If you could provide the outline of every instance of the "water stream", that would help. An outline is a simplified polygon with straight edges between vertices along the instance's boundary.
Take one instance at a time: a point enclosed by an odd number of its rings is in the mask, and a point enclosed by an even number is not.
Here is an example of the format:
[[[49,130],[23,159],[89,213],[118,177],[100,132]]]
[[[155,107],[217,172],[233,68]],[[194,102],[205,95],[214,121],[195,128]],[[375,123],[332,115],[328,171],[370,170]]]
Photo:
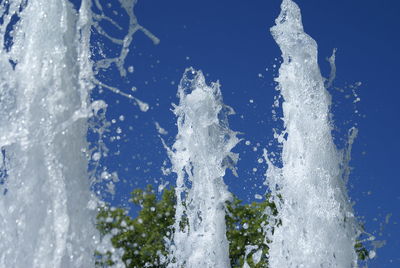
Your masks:
[[[89,127],[101,137],[102,133],[98,126],[90,126],[88,119],[96,116],[102,110],[98,121],[103,119],[107,104],[102,100],[91,100],[91,92],[96,87],[111,91],[134,101],[145,112],[149,106],[131,95],[101,81],[100,71],[106,71],[111,66],[116,66],[122,78],[126,75],[124,63],[134,34],[140,30],[157,44],[158,39],[137,22],[133,9],[137,1],[117,1],[129,22],[124,28],[103,13],[103,4],[96,0],[69,1],[65,0],[5,0],[0,2],[0,143],[1,150],[0,183],[0,267],[94,267],[94,251],[101,241],[94,226],[99,199],[91,190],[96,183],[102,183],[97,170],[88,171],[89,160],[94,168],[104,153],[99,150],[105,144],[88,145],[87,134]],[[118,56],[93,58],[93,33],[110,40],[119,50]],[[127,31],[121,38],[113,38],[101,27],[104,20],[121,31]]]
[[[229,129],[227,116],[233,113],[232,109],[223,103],[219,83],[212,83],[211,86],[207,85],[202,72],[189,68],[185,72],[178,89],[179,105],[175,107],[174,112],[178,118],[178,132],[175,143],[169,152],[174,171],[177,175],[176,192],[177,199],[173,243],[169,245],[171,253],[169,267],[222,267],[230,267],[228,248],[229,246],[226,236],[225,219],[225,203],[231,196],[223,180],[226,168],[230,168],[235,171],[234,165],[239,157],[230,150],[239,142],[235,132]]]
[[[88,95],[90,89],[85,78],[91,75],[89,59],[87,55],[88,49],[87,11],[84,0],[79,16],[70,2],[57,0],[41,0],[37,1],[2,1],[0,10],[3,21],[0,30],[1,47],[0,60],[0,115],[0,141],[7,173],[3,175],[1,188],[0,207],[1,240],[0,247],[0,267],[93,267],[93,252],[96,239],[96,233],[90,219],[95,215],[95,199],[90,191],[90,185],[87,174],[87,160],[84,151],[87,146],[86,136],[87,126],[86,119],[91,111]]]
[[[305,267],[309,268],[332,267],[354,267],[358,264],[354,247],[357,234],[356,222],[346,189],[348,154],[337,149],[333,141],[332,133],[332,124],[330,116],[331,97],[325,87],[325,80],[321,75],[317,60],[317,43],[304,32],[299,8],[292,0],[283,0],[280,14],[271,30],[272,35],[282,51],[282,61],[277,79],[278,89],[284,100],[282,104],[284,128],[278,139],[282,145],[281,168],[274,165],[266,152],[266,158],[268,163],[267,182],[277,205],[279,219],[276,219],[275,226],[267,228],[270,249],[269,258],[271,267]],[[357,131],[353,130],[350,135],[350,146]]]

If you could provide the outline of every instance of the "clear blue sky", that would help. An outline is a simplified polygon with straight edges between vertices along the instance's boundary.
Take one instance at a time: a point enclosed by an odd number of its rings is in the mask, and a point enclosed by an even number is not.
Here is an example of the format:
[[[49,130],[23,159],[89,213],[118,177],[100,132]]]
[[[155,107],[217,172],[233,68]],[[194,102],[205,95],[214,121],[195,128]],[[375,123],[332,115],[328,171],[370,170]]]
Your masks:
[[[144,114],[128,100],[107,91],[101,97],[109,103],[109,118],[117,121],[111,128],[111,136],[118,136],[117,127],[122,129],[121,140],[108,143],[111,153],[104,163],[111,171],[118,171],[120,180],[113,203],[125,204],[131,190],[136,187],[142,187],[149,183],[157,185],[165,181],[174,181],[174,176],[164,177],[160,169],[167,157],[154,125],[156,121],[169,132],[163,138],[171,145],[176,134],[175,119],[170,109],[172,104],[177,102],[176,94],[177,86],[185,68],[191,66],[203,70],[209,82],[220,80],[225,103],[233,107],[237,113],[230,118],[231,128],[241,132],[244,140],[235,150],[240,153],[239,179],[228,174],[226,181],[231,191],[247,201],[253,201],[255,194],[263,194],[266,190],[263,184],[266,165],[256,162],[262,155],[262,150],[272,139],[272,128],[278,126],[272,121],[271,106],[276,93],[273,79],[279,67],[280,52],[268,31],[279,12],[280,0],[253,0],[249,1],[225,0],[177,0],[171,1],[139,0],[135,12],[141,24],[160,38],[161,42],[157,47],[142,33],[137,33],[126,66],[133,65],[135,69],[125,82],[117,81],[111,72],[108,79],[129,94],[132,85],[139,89],[134,95],[150,104],[150,110]],[[400,23],[398,17],[400,13],[400,2],[396,0],[373,1],[369,0],[297,0],[302,11],[305,30],[318,42],[320,62],[323,75],[328,76],[330,67],[324,59],[332,54],[332,48],[337,48],[337,78],[334,85],[345,90],[345,94],[332,89],[334,105],[333,110],[337,128],[336,134],[338,145],[349,127],[357,124],[360,132],[354,146],[351,165],[353,169],[349,184],[349,191],[356,213],[365,220],[366,230],[375,234],[378,240],[387,240],[387,245],[378,250],[378,257],[369,263],[370,267],[400,267],[400,201],[398,168],[400,145],[398,137],[400,109],[397,103],[400,95],[398,82],[400,55]],[[356,92],[362,100],[354,105],[350,86],[357,82],[363,82]],[[118,120],[121,114],[126,118],[123,122]],[[247,140],[252,143],[248,147],[243,142]],[[393,215],[385,222],[389,213]],[[349,100],[344,96],[350,94]]]

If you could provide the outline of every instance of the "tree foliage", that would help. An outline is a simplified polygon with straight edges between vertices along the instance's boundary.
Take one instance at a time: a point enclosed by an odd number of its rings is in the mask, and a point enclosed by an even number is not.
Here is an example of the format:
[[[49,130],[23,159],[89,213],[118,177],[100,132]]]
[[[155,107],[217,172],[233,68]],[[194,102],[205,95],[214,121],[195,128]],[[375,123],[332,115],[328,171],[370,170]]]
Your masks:
[[[174,189],[165,189],[159,201],[151,185],[147,185],[146,189],[136,189],[132,192],[131,203],[142,207],[136,218],[130,217],[125,209],[103,207],[97,215],[97,228],[103,236],[111,234],[111,242],[114,248],[124,250],[120,260],[129,268],[153,267],[167,267],[163,260],[168,252],[165,246],[165,239],[170,239],[173,232],[172,226],[174,221],[176,199]],[[226,205],[226,233],[229,244],[229,252],[232,268],[244,267],[245,262],[250,267],[268,267],[268,248],[263,227],[269,222],[268,215],[277,215],[277,211],[274,203],[270,202],[268,196],[262,201],[245,204],[235,196]],[[102,253],[96,252],[97,267],[107,267],[114,264],[111,252]],[[361,261],[368,258],[368,252],[360,241],[355,247]]]
[[[136,218],[131,218],[123,208],[102,208],[97,217],[97,227],[102,235],[112,234],[111,243],[116,248],[123,249],[122,262],[128,267],[166,267],[161,258],[166,255],[165,238],[171,238],[175,212],[175,194],[173,189],[165,189],[159,201],[152,187],[149,184],[145,190],[135,189],[132,193],[131,203],[142,207]],[[230,242],[230,257],[232,267],[243,267],[245,260],[250,267],[267,267],[266,255],[268,250],[264,240],[263,226],[267,223],[267,216],[264,212],[267,207],[275,211],[275,206],[267,201],[244,204],[235,195],[232,201],[228,202],[226,218],[227,230],[227,237]],[[104,254],[97,253],[97,267],[104,267],[115,264],[111,258],[111,252]]]
[[[227,213],[226,218],[227,238],[230,243],[229,247],[229,251],[231,263],[231,267],[243,267],[245,262],[251,267],[267,267],[268,262],[267,258],[268,248],[265,239],[264,227],[268,222],[268,217],[265,211],[268,210],[275,214],[277,213],[275,205],[267,200],[268,198],[261,202],[254,202],[250,204],[242,204],[241,200],[234,196],[233,201],[227,203]]]
[[[128,267],[164,267],[160,258],[167,253],[164,244],[164,237],[170,236],[174,218],[175,211],[174,207],[175,201],[175,194],[173,189],[164,189],[161,200],[157,200],[156,196],[150,184],[145,190],[137,189],[132,192],[131,202],[136,205],[140,205],[141,209],[137,217],[133,219],[127,214],[126,210],[121,208],[111,209],[106,207],[101,210],[97,217],[97,227],[102,235],[113,234],[111,239],[112,245],[116,248],[123,249],[122,262]],[[97,259],[97,266],[101,267],[114,264],[110,257],[111,253],[102,255],[98,254]]]

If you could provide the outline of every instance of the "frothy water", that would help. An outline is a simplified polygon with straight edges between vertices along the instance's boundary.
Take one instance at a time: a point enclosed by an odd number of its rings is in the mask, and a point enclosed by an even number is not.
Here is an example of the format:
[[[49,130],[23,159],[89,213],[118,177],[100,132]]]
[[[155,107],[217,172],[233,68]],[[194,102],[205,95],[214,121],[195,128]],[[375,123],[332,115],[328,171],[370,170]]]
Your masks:
[[[12,1],[0,1],[0,145],[1,149],[0,182],[0,267],[94,267],[94,249],[109,250],[109,241],[101,241],[94,225],[99,201],[90,189],[97,183],[102,183],[97,170],[88,171],[88,161],[97,162],[103,156],[99,149],[105,146],[100,139],[99,144],[88,146],[87,133],[90,128],[101,137],[103,124],[97,122],[105,119],[104,114],[107,104],[102,100],[90,101],[91,92],[95,87],[109,90],[135,101],[142,111],[147,111],[148,105],[112,86],[104,84],[99,77],[99,71],[106,71],[111,66],[116,66],[123,78],[126,74],[124,63],[135,33],[142,30],[155,44],[160,41],[146,29],[138,24],[132,10],[137,1],[118,0],[129,21],[123,39],[113,38],[101,27],[100,22],[105,20],[123,32],[123,27],[104,14],[102,4],[98,1],[82,0],[78,11],[68,0],[16,0]],[[94,31],[121,48],[117,57],[93,59],[92,40]],[[89,126],[88,118],[98,117],[96,122],[97,126]]]
[[[321,75],[317,60],[317,43],[304,32],[299,8],[292,0],[283,0],[280,14],[271,30],[273,36],[282,51],[283,62],[279,70],[278,87],[284,100],[282,104],[284,129],[278,138],[282,145],[281,168],[275,166],[265,153],[268,164],[267,181],[278,210],[278,218],[273,226],[269,226],[268,231],[270,266],[274,268],[289,267],[354,267],[358,264],[354,247],[357,234],[355,219],[344,184],[348,175],[347,168],[348,154],[337,149],[333,141],[330,114],[331,97],[324,86],[325,80]]]
[[[87,123],[85,119],[90,113],[90,106],[88,100],[89,89],[84,78],[90,75],[90,70],[86,66],[88,62],[88,43],[84,40],[87,36],[85,9],[78,15],[69,1],[51,0],[1,2],[1,12],[4,20],[1,29],[2,48],[0,56],[0,102],[0,143],[6,165],[2,180],[0,202],[1,241],[0,246],[0,267],[93,267],[93,255],[96,233],[90,221],[95,213],[95,200],[91,193],[87,172],[87,160],[85,156]]]
[[[175,231],[172,243],[169,244],[171,253],[169,267],[226,267],[230,265],[225,223],[225,203],[231,196],[223,180],[226,168],[231,168],[235,171],[234,165],[239,157],[230,151],[238,142],[235,132],[229,129],[227,116],[233,113],[232,109],[223,103],[219,83],[214,83],[207,85],[202,72],[190,68],[185,71],[178,90],[179,105],[175,107],[174,112],[178,118],[178,135],[172,148],[169,152],[173,167],[173,171],[177,174],[176,191],[177,198]]]

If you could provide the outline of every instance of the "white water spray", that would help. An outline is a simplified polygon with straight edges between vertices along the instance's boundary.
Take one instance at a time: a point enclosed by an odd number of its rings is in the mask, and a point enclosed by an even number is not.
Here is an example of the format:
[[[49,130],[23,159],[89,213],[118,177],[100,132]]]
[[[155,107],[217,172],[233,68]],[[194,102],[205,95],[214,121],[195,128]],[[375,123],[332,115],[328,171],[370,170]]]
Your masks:
[[[103,13],[102,6],[98,0],[93,1],[99,13],[92,13],[92,0],[82,0],[79,11],[75,10],[69,0],[22,0],[8,1],[0,1],[0,144],[1,149],[0,182],[0,241],[0,267],[94,267],[94,251],[100,241],[94,225],[98,201],[89,188],[99,181],[94,178],[89,179],[88,168],[88,155],[90,155],[87,142],[88,119],[107,106],[104,101],[98,100],[91,103],[89,99],[91,90],[96,86],[108,89],[135,101],[143,111],[148,109],[146,104],[114,87],[104,84],[94,76],[101,69],[106,69],[111,65],[116,65],[122,76],[126,75],[124,64],[134,33],[141,30],[156,43],[160,41],[146,29],[139,25],[133,13],[133,8],[137,1],[118,0],[119,3],[129,18],[128,32],[123,39],[113,38],[103,31],[99,22],[106,20],[119,29],[124,29]],[[120,47],[120,55],[115,58],[105,58],[93,63],[91,59],[91,36],[93,29]]]
[[[94,216],[96,203],[90,191],[90,185],[87,174],[87,161],[85,156],[87,123],[85,119],[90,112],[88,98],[89,88],[84,78],[92,75],[87,53],[89,51],[87,37],[87,10],[84,2],[79,17],[69,1],[51,0],[37,1],[2,1],[1,10],[4,21],[1,26],[0,83],[0,119],[0,143],[6,163],[0,202],[1,241],[0,246],[0,267],[93,267],[93,255],[96,233],[90,221]],[[9,46],[3,45],[8,42],[13,42]],[[19,22],[11,22],[18,17]],[[13,27],[12,32],[6,27]]]
[[[357,231],[354,217],[345,186],[346,177],[348,173],[346,167],[346,154],[337,150],[333,141],[330,113],[331,98],[324,85],[325,79],[321,76],[317,60],[317,43],[304,32],[299,8],[292,0],[283,0],[280,14],[271,30],[273,36],[282,51],[283,62],[279,70],[278,87],[284,100],[282,106],[285,131],[278,138],[282,143],[282,168],[275,167],[267,156],[268,166],[267,176],[268,184],[278,208],[278,216],[281,223],[268,229],[270,243],[269,260],[271,268],[305,267],[309,268],[334,267],[354,267],[358,264],[354,248]]]
[[[170,155],[174,171],[177,175],[176,194],[177,198],[175,231],[171,248],[171,254],[169,267],[229,267],[230,265],[225,223],[225,203],[231,196],[223,180],[226,168],[234,168],[238,156],[230,151],[238,142],[235,132],[229,129],[227,116],[233,113],[231,108],[223,104],[219,83],[206,84],[203,74],[190,68],[186,70],[179,87],[178,94],[180,101],[179,105],[173,110],[178,117],[178,134]]]

